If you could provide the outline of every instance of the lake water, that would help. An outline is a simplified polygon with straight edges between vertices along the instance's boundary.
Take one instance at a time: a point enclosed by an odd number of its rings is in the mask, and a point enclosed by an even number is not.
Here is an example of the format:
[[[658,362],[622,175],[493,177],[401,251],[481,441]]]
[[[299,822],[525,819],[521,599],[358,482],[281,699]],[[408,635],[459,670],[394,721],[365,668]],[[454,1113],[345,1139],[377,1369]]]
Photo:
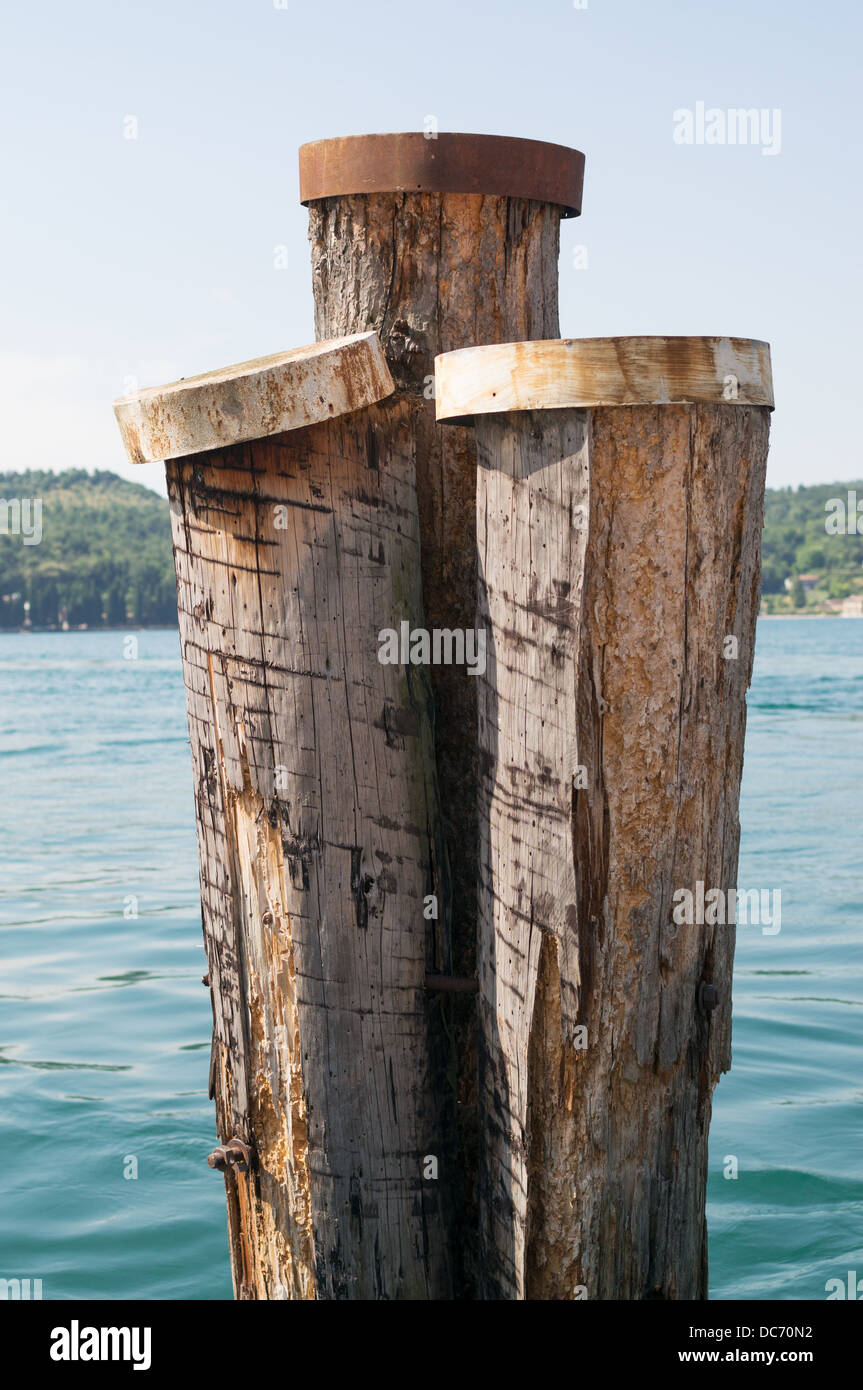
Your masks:
[[[138,633],[138,660],[124,660],[125,633],[0,634],[0,863],[0,1018],[0,1090],[4,1119],[0,1277],[42,1278],[44,1298],[230,1299],[223,1179],[204,1163],[216,1133],[207,1094],[210,1016],[201,933],[191,775],[177,633]],[[863,621],[790,619],[760,621],[744,773],[740,887],[782,889],[781,933],[767,937],[756,927],[739,928],[734,1003],[734,1064],[717,1091],[711,1141],[709,1213],[712,1298],[824,1299],[826,1280],[863,1267],[863,1174],[861,1164],[863,978],[861,788],[863,765]]]

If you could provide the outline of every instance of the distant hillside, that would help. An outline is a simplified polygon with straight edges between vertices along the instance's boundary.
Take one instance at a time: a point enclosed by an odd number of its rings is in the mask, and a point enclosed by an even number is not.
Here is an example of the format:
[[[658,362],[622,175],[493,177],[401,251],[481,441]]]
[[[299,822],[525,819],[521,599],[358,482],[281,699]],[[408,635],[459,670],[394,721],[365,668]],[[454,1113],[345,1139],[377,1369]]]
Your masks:
[[[42,471],[0,473],[0,628],[19,628],[25,621],[25,602],[29,604],[29,620],[35,627],[152,625],[176,623],[176,600],[167,502],[148,489],[106,471],[69,470],[58,474]],[[863,591],[863,535],[829,534],[825,531],[826,505],[831,498],[847,499],[848,491],[855,489],[863,509],[863,484],[821,484],[793,489],[767,489],[763,544],[763,592],[770,611],[826,604]],[[41,541],[26,545],[14,513],[2,504],[42,499]],[[788,594],[785,581],[800,575],[816,576],[815,584],[807,580],[806,592],[796,583]]]
[[[841,499],[847,512],[848,494],[856,491],[863,527],[863,482],[844,482],[767,490],[762,548],[762,589],[768,611],[782,611],[786,603],[797,609],[815,606],[829,612],[830,601],[838,601],[853,593],[863,594],[863,534],[829,534],[824,525],[835,509],[826,505],[833,499]],[[807,593],[795,580],[799,575],[812,576],[814,581],[807,579]],[[786,580],[792,581],[792,596],[779,598],[786,592]],[[845,524],[854,526],[854,518]]]
[[[91,473],[78,469],[58,473],[35,471],[0,473],[0,528],[0,628],[19,628],[25,620],[25,602],[29,603],[29,619],[34,627],[151,625],[176,623],[176,598],[167,501],[143,486],[106,471]],[[41,499],[41,541],[25,545],[24,537],[37,535],[33,500]]]

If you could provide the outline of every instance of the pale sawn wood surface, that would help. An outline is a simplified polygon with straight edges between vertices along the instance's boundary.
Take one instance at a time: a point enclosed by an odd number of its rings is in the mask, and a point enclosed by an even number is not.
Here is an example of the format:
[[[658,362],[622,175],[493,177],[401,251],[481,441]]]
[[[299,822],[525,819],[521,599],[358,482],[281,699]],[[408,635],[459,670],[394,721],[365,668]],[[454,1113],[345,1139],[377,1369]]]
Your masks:
[[[206,373],[163,386],[144,389],[114,402],[115,413],[130,461],[136,463],[186,457],[199,453],[292,430],[360,409],[390,395],[394,387],[376,334],[364,333],[294,349]]]
[[[436,404],[438,420],[468,419],[476,415],[509,411],[601,406],[708,402],[774,406],[769,344],[758,340],[728,337],[689,337],[637,336],[517,342],[464,349],[440,356],[436,363]]]

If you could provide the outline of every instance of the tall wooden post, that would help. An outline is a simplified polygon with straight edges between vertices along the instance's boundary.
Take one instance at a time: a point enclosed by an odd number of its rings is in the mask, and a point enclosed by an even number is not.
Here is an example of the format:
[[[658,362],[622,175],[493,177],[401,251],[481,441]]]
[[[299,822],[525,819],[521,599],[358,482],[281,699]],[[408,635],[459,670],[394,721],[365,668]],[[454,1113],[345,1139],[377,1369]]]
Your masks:
[[[428,628],[474,628],[476,620],[475,453],[470,434],[436,428],[433,395],[435,355],[469,345],[557,336],[559,219],[580,213],[585,158],[578,151],[548,143],[491,136],[409,134],[363,136],[317,142],[300,148],[300,197],[308,206],[317,337],[377,330],[404,410],[416,461],[424,604]],[[452,971],[471,978],[476,971],[477,797],[478,765],[476,683],[463,667],[439,664],[430,671],[435,703],[435,747],[452,889],[441,913],[452,914]],[[476,1022],[475,1001],[470,995],[451,996],[444,1006],[457,1055],[462,1205],[459,1250],[466,1263],[459,1289],[469,1291],[476,1278],[474,1243]],[[390,445],[382,433],[378,444],[384,457]]]
[[[706,1297],[705,1184],[712,1090],[730,1061],[731,978],[735,928],[714,911],[681,923],[686,904],[736,885],[746,688],[751,675],[760,578],[760,535],[772,384],[768,346],[746,340],[637,338],[515,344],[455,352],[437,361],[437,417],[476,420],[480,624],[488,625],[490,656],[479,691],[481,873],[479,959],[481,1043],[480,1259],[485,1298],[693,1299]]]
[[[117,404],[117,415],[133,461],[166,458],[177,574],[180,633],[195,778],[204,926],[215,1021],[211,1074],[221,1142],[209,1161],[225,1171],[235,1289],[239,1298],[447,1299],[453,1286],[446,1175],[434,1171],[448,1129],[446,1068],[425,975],[449,970],[448,945],[423,902],[439,891],[443,859],[428,685],[422,668],[380,664],[377,633],[402,621],[423,623],[413,439],[409,410],[398,400],[376,335],[366,333],[146,391]]]

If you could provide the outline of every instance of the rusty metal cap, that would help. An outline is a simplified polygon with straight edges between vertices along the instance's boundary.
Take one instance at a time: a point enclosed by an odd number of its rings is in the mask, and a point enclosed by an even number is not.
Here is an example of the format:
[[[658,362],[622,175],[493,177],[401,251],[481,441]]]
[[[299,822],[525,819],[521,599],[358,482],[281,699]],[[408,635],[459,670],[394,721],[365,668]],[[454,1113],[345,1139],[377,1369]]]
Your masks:
[[[299,149],[300,199],[303,204],[326,197],[385,192],[461,193],[518,197],[560,205],[563,217],[579,216],[581,209],[585,156],[577,150],[547,142],[502,136],[450,133],[439,133],[433,137],[417,132],[342,137],[305,144]]]

